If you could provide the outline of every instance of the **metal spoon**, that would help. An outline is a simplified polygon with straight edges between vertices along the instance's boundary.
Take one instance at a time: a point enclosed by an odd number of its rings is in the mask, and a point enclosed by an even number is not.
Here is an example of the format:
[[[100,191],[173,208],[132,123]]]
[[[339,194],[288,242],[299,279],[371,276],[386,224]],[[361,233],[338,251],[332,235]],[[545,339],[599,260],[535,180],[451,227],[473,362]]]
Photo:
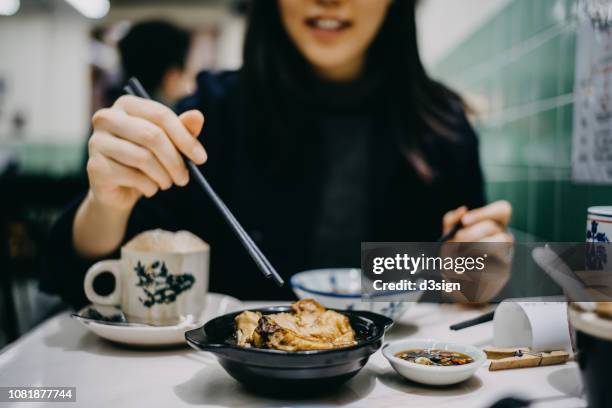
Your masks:
[[[105,325],[113,326],[136,327],[154,327],[146,324],[138,323],[132,323],[125,321],[110,321],[98,319],[93,318],[80,315],[77,313],[72,313],[71,316],[72,318],[88,323],[95,323]]]

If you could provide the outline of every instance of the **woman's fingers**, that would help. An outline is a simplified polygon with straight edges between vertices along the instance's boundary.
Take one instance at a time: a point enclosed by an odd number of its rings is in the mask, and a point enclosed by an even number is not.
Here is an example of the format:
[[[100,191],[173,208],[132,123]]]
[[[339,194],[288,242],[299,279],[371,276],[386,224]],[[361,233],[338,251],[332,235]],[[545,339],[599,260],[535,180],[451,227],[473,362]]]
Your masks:
[[[206,151],[203,147],[189,132],[173,111],[167,107],[157,102],[129,95],[124,95],[117,100],[115,106],[125,111],[128,115],[140,117],[154,123],[163,129],[174,145],[187,157],[197,164],[202,164],[206,161],[207,157]]]
[[[97,152],[125,166],[138,169],[147,176],[153,180],[163,190],[169,189],[173,183],[172,178],[154,154],[149,150],[145,148],[105,132],[100,132],[90,139],[90,154]]]
[[[125,187],[131,188],[136,190],[146,197],[152,197],[158,192],[159,188],[157,184],[150,178],[140,171],[121,164],[101,154],[96,154],[88,159],[87,169],[92,189],[95,195],[95,190],[108,188]]]
[[[488,219],[495,221],[504,226],[508,225],[512,212],[512,208],[509,202],[504,200],[500,200],[480,208],[475,209],[468,212],[461,217],[462,224],[467,227]]]
[[[123,139],[127,140],[143,147],[151,151],[163,166],[171,177],[175,184],[182,186],[187,184],[189,179],[189,175],[183,159],[171,141],[162,128],[147,120],[139,117],[131,116],[118,109],[103,109],[95,113],[92,122],[95,128],[103,130]],[[95,138],[97,134],[94,134],[91,139]]]
[[[204,122],[203,115],[198,111],[188,111],[179,118],[171,110],[156,102],[131,96],[125,96],[118,99],[112,108],[99,110],[92,118],[94,132],[89,142],[89,157],[87,169],[92,196],[105,205],[120,208],[131,208],[141,196],[151,197],[157,193],[159,189],[169,189],[173,184],[186,185],[190,179],[183,154],[195,163],[201,164],[206,161],[206,152],[197,139]]]
[[[496,235],[505,231],[505,228],[497,222],[490,219],[486,219],[475,224],[461,228],[455,235],[452,241],[461,242],[477,242],[487,237]]]
[[[178,117],[192,136],[196,138],[200,135],[204,124],[205,119],[203,114],[197,110],[191,110],[183,113]]]
[[[466,214],[468,210],[466,206],[462,206],[450,211],[449,211],[444,215],[443,220],[443,234],[447,233],[460,221],[462,216]]]
[[[481,242],[488,242],[509,243],[513,243],[514,239],[513,235],[507,232],[500,232],[493,235],[485,237],[479,240]]]

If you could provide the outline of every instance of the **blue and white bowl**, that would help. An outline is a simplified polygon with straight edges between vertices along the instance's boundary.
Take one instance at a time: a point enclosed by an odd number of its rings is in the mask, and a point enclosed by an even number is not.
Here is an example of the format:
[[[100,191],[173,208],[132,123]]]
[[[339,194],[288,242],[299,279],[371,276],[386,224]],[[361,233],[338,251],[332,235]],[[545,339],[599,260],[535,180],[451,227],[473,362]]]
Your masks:
[[[414,291],[409,293],[403,292],[396,295],[385,295],[384,301],[378,301],[362,300],[361,283],[361,269],[340,268],[338,269],[318,269],[301,272],[294,275],[290,281],[293,291],[299,299],[311,298],[328,308],[346,310],[367,310],[383,315],[397,321],[421,295],[421,291]]]

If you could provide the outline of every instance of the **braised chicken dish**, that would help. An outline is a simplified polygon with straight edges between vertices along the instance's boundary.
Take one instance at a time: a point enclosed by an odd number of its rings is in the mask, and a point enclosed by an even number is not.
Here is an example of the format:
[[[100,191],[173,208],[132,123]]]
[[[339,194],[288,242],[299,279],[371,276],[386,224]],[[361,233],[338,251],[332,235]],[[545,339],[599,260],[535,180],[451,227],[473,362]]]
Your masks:
[[[292,304],[290,313],[285,312],[273,314],[263,315],[258,312],[246,311],[235,317],[236,330],[235,335],[238,346],[243,347],[253,347],[273,349],[286,351],[319,350],[332,349],[346,347],[356,344],[355,335],[347,316],[331,310],[327,310],[313,299],[305,299]]]

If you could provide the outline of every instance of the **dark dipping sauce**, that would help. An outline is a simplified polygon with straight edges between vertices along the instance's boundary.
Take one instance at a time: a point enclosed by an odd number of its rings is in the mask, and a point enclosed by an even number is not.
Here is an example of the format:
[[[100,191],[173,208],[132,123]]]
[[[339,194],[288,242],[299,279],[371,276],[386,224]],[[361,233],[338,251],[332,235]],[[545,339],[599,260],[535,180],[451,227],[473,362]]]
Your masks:
[[[430,349],[409,349],[411,350],[406,350],[396,353],[395,356],[406,361],[422,365],[441,366],[454,366],[467,364],[475,361],[471,357],[465,354],[448,350]]]

